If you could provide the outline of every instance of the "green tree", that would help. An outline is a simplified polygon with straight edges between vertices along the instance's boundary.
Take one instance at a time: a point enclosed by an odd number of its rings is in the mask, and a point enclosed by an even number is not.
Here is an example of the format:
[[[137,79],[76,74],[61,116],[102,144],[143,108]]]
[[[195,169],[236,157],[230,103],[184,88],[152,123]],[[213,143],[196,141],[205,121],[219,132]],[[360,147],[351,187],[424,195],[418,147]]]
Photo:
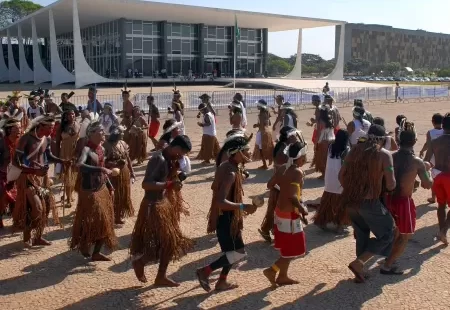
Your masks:
[[[439,77],[449,77],[450,75],[450,69],[446,68],[447,69],[441,69],[435,74]]]
[[[355,73],[358,75],[366,71],[370,66],[370,62],[366,61],[367,60],[357,58],[353,58],[348,62],[347,63],[345,67],[345,72],[348,73]]]
[[[389,75],[394,75],[402,69],[402,67],[400,63],[398,62],[389,62],[384,65],[384,71]]]
[[[42,8],[42,6],[31,1],[25,0],[6,0],[1,2],[0,3],[0,29],[6,27],[10,24],[15,22],[36,11]]]
[[[292,69],[292,67],[286,60],[282,59],[278,58],[280,59],[269,59],[267,66],[267,69],[270,75],[274,75],[285,74],[289,73]]]

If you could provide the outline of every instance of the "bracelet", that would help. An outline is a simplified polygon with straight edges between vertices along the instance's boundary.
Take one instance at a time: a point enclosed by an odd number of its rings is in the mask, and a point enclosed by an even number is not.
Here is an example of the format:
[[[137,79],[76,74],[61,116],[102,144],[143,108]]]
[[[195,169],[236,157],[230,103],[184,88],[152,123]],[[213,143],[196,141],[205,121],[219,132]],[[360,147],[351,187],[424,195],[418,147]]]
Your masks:
[[[165,188],[167,189],[171,189],[173,186],[173,181],[167,181],[165,184]]]
[[[242,202],[239,207],[242,212],[244,209],[244,205]]]

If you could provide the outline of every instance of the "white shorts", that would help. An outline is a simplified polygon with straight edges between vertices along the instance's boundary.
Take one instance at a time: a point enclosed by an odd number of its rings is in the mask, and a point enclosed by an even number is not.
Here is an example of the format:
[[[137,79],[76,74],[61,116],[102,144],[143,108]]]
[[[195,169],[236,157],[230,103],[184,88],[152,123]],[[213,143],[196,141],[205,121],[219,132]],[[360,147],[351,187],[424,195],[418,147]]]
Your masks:
[[[262,136],[260,131],[258,131],[256,135],[256,139],[255,142],[259,149],[262,150]]]

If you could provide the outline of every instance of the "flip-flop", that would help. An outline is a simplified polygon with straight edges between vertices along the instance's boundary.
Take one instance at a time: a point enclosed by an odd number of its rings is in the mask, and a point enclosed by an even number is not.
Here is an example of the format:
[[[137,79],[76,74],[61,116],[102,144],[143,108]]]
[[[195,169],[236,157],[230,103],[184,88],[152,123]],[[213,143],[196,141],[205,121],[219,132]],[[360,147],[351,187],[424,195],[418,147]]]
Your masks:
[[[350,265],[348,265],[348,267],[353,274],[354,274],[355,278],[355,282],[358,283],[364,283],[365,281],[365,279],[363,275],[362,275],[355,269]]]
[[[201,278],[200,274],[200,270],[197,270],[196,272],[197,278],[201,287],[207,292],[210,292],[211,290],[211,289],[208,282],[202,279]]]
[[[403,275],[404,273],[404,271],[398,271],[396,267],[392,267],[392,268],[388,270],[381,268],[380,270],[380,274],[385,275]]]
[[[270,234],[268,234],[264,233],[261,229],[258,229],[258,231],[263,239],[268,242],[272,242],[272,240]]]

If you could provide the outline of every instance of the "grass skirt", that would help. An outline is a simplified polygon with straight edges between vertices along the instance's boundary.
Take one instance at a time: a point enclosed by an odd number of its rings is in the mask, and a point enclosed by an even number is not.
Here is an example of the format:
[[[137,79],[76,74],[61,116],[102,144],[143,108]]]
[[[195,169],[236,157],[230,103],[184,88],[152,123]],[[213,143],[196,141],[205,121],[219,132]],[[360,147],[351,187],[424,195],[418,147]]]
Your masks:
[[[118,246],[118,241],[114,231],[114,220],[113,205],[110,193],[105,184],[101,189],[96,192],[81,190],[79,198],[72,230],[72,236],[70,240],[70,247],[72,250],[77,249],[85,249],[92,245],[98,241],[104,241],[105,245],[110,249],[114,249]]]
[[[263,232],[268,234],[273,229],[274,221],[274,217],[275,207],[276,209],[279,193],[279,191],[275,189],[272,189],[269,196],[267,210],[265,216],[261,225],[261,229]]]
[[[216,136],[212,136],[203,134],[201,144],[201,148],[196,158],[196,159],[206,161],[215,160],[220,150],[220,146]]]
[[[134,210],[131,199],[131,175],[129,170],[126,165],[120,170],[120,174],[116,177],[109,177],[112,184],[114,188],[114,215],[116,220],[121,219],[125,217],[130,217],[134,215]]]
[[[324,175],[325,173],[326,165],[328,154],[328,150],[330,142],[328,141],[320,141],[322,142],[316,144],[315,146],[314,161],[315,171],[320,173]]]
[[[262,151],[266,161],[267,159],[271,165],[273,158],[273,153],[274,145],[271,132],[267,127],[266,130],[261,131],[261,135]],[[254,161],[258,161],[262,160],[259,147],[256,143],[255,146],[252,157],[253,162]]]
[[[188,250],[193,247],[193,241],[183,235],[179,226],[178,217],[167,197],[162,200],[155,203],[151,202],[144,198],[141,203],[139,212],[132,235],[130,250],[130,254],[134,257],[139,257],[143,255],[149,262],[157,262],[161,257],[175,261],[186,255]]]
[[[129,145],[129,156],[131,161],[137,160],[140,161],[144,161],[147,157],[147,133],[148,132],[139,130],[139,131],[130,132],[127,137],[128,139],[124,141]]]
[[[347,214],[345,206],[343,206],[342,201],[342,195],[328,192],[324,191],[320,201],[320,205],[313,219],[314,223],[319,226],[325,226],[330,223],[332,223],[338,226],[346,226],[352,224]]]

